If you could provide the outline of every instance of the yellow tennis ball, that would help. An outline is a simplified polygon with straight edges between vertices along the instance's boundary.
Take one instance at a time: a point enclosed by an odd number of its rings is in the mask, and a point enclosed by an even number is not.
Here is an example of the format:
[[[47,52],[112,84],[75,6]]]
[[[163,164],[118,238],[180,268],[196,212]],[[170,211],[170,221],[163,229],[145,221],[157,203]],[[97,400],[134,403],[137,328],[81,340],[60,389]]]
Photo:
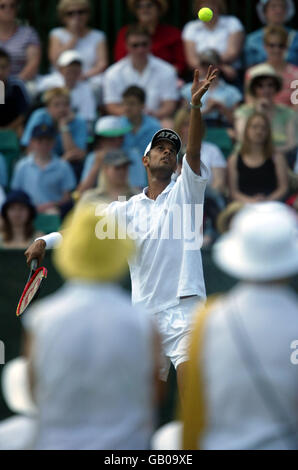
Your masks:
[[[200,20],[204,22],[208,22],[212,20],[213,16],[213,12],[210,8],[204,7],[206,8],[201,8],[198,13],[198,16]]]

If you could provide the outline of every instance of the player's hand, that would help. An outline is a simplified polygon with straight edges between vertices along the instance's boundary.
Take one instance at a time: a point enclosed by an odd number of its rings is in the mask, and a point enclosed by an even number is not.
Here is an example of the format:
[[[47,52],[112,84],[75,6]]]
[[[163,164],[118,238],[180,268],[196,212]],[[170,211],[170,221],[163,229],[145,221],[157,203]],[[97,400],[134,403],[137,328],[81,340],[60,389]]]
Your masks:
[[[217,76],[218,70],[213,68],[212,66],[209,66],[207,74],[205,79],[206,80],[200,81],[200,73],[198,69],[196,69],[194,75],[194,79],[191,92],[192,94],[192,102],[194,106],[199,105],[203,96],[208,90],[211,84]]]
[[[38,240],[34,242],[33,242],[25,252],[26,261],[29,267],[33,259],[37,259],[38,261],[38,266],[40,266],[45,255],[46,245],[45,241],[43,240]]]

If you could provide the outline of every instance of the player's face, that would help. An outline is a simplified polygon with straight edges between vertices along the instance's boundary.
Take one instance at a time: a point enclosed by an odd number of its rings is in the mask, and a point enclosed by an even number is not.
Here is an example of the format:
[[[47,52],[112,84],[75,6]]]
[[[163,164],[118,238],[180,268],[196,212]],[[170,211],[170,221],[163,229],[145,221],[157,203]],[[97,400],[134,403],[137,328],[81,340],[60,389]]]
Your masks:
[[[172,143],[166,140],[160,140],[154,147],[150,152],[150,155],[143,158],[144,165],[148,171],[152,174],[157,174],[162,178],[166,179],[170,178],[172,174],[176,171],[177,165],[177,155],[175,147]]]
[[[62,118],[67,117],[70,112],[70,105],[69,100],[62,96],[57,96],[50,101],[47,108],[49,113],[52,117],[54,121],[57,121]]]
[[[144,106],[137,97],[133,96],[131,96],[123,99],[124,113],[125,115],[128,119],[133,121],[134,119],[138,118],[142,115],[144,108]]]
[[[11,226],[24,226],[27,222],[29,218],[30,213],[29,208],[25,205],[24,204],[15,202],[15,203],[10,204],[7,210],[7,217]]]
[[[286,1],[284,0],[270,0],[267,5],[265,9],[265,16],[267,20],[267,23],[273,25],[281,25],[285,22],[286,10]]]
[[[262,117],[258,116],[256,116],[250,123],[248,130],[248,137],[251,143],[254,144],[263,144],[267,138],[268,134],[268,129],[266,123]]]

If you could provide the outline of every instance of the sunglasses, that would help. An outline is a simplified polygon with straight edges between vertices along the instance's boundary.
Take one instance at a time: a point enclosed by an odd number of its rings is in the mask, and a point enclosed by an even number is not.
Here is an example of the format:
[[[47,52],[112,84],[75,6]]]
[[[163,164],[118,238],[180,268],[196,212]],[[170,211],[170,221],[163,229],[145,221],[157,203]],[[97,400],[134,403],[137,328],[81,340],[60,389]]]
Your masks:
[[[65,16],[70,17],[78,16],[82,16],[88,13],[88,10],[84,9],[80,9],[82,10],[75,10],[69,11],[65,13]]]
[[[153,3],[150,2],[146,3],[141,3],[136,5],[136,9],[150,9],[154,7],[156,5]]]
[[[0,10],[10,9],[11,10],[15,10],[17,7],[16,3],[13,3],[9,4],[0,4]]]
[[[259,82],[261,83],[257,83],[256,86],[258,88],[276,88],[276,84],[273,82]]]
[[[144,42],[134,43],[129,44],[129,47],[133,48],[131,49],[143,48],[147,48],[149,46],[149,42],[145,41]]]
[[[285,44],[277,43],[266,43],[267,47],[273,48],[284,49],[287,47]]]

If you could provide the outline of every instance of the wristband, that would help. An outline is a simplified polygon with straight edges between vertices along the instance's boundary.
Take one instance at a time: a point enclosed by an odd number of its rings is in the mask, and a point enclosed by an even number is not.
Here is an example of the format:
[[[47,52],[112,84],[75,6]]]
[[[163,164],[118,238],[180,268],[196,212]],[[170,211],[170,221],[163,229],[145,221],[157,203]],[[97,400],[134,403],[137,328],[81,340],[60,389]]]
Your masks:
[[[42,240],[46,243],[46,249],[51,249],[56,247],[63,239],[62,235],[58,232],[54,232],[52,233],[51,233],[42,237],[37,238],[35,241]]]
[[[191,102],[189,103],[191,108],[196,109],[200,109],[202,107],[202,103],[200,103],[197,105],[195,105]]]

